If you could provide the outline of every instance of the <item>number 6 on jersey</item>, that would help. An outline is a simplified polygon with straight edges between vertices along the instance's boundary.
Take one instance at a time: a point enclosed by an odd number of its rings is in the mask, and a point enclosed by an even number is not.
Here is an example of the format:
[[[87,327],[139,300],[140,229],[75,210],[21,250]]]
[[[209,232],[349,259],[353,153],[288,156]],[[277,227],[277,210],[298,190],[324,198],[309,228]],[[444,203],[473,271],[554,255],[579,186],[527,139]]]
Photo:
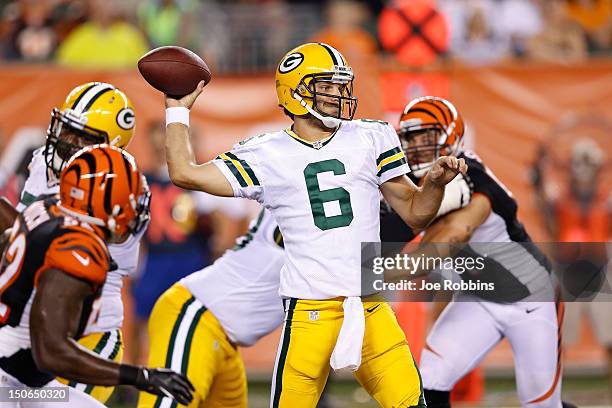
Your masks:
[[[321,190],[318,181],[317,174],[324,172],[332,172],[336,175],[342,175],[346,173],[344,164],[336,159],[322,161],[308,164],[304,170],[304,175],[315,225],[322,230],[344,227],[350,225],[354,217],[351,205],[350,196],[349,192],[345,189],[340,187],[325,190]],[[327,217],[325,214],[324,202],[333,202],[338,200],[341,214]]]

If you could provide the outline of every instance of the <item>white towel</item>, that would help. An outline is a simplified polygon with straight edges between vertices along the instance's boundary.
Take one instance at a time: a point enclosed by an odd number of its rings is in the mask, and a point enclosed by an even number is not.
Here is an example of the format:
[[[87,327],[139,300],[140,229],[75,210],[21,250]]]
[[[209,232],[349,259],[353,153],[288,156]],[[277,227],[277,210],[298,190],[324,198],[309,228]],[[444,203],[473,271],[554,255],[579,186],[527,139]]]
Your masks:
[[[330,360],[331,367],[336,370],[348,369],[355,372],[359,367],[361,363],[362,353],[362,347],[365,330],[365,317],[362,303],[360,297],[348,297],[343,301],[344,318],[338,338]]]

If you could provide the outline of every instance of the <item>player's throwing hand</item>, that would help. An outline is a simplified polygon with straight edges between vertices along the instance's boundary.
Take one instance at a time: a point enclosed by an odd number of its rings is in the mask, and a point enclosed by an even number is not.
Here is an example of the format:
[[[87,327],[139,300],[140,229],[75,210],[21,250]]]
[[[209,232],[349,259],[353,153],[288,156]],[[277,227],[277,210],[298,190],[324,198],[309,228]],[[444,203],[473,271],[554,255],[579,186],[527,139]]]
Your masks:
[[[194,91],[184,96],[180,99],[175,99],[165,94],[165,102],[166,108],[175,107],[184,107],[190,110],[197,98],[201,93],[205,85],[205,81],[200,81]]]
[[[464,159],[453,156],[442,156],[435,161],[427,176],[433,183],[440,186],[444,186],[454,179],[458,173],[466,174],[467,166]]]

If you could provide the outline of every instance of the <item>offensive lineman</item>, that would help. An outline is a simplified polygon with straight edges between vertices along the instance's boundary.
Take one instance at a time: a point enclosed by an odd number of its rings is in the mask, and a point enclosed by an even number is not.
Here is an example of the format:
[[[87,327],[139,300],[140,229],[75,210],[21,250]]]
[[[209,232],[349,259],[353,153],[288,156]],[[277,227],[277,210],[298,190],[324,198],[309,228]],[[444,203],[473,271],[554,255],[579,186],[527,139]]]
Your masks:
[[[105,241],[121,238],[136,227],[144,207],[145,182],[132,157],[126,152],[108,145],[97,145],[80,150],[67,165],[61,176],[59,196],[48,196],[29,205],[16,219],[0,265],[0,381],[5,387],[55,387],[62,385],[53,379],[58,374],[75,381],[108,386],[122,384],[131,385],[151,393],[170,396],[185,405],[191,401],[193,388],[186,378],[170,370],[146,368],[117,363],[89,352],[80,347],[75,340],[81,336],[88,322],[95,318],[99,307],[99,296],[109,268],[110,256]],[[75,407],[103,407],[101,403],[78,389],[70,389],[65,405]],[[35,400],[8,402],[9,407],[43,407],[54,403]]]
[[[441,98],[427,96],[413,100],[406,107],[401,117],[398,134],[403,145],[413,176],[422,177],[441,154],[451,154],[464,159],[469,166],[465,177],[473,191],[470,201],[465,207],[442,216],[426,229],[421,243],[470,243],[471,256],[478,256],[486,248],[488,257],[482,274],[469,276],[467,272],[462,275],[463,280],[478,279],[495,283],[495,292],[489,297],[482,298],[486,291],[475,294],[457,293],[437,320],[426,341],[420,364],[426,401],[430,408],[450,408],[450,393],[457,381],[479,364],[486,355],[503,337],[507,338],[513,350],[518,395],[523,407],[561,407],[560,323],[563,315],[563,305],[555,302],[549,278],[551,267],[543,253],[535,246],[517,216],[517,204],[512,195],[473,152],[460,149],[464,126],[461,116],[450,102]],[[443,257],[451,254],[442,252],[438,256]],[[441,252],[445,247],[437,246]]]
[[[284,261],[283,240],[279,228],[268,210],[262,209],[257,218],[253,220],[247,233],[230,249],[213,264],[184,278],[165,292],[156,303],[149,321],[150,350],[148,364],[154,366],[165,366],[188,376],[195,387],[194,398],[190,406],[237,408],[247,408],[247,384],[245,371],[237,346],[248,347],[277,328],[282,322],[284,315],[281,300],[278,295],[279,275]],[[172,399],[140,393],[138,408],[171,407]]]
[[[50,194],[56,194],[59,189],[59,176],[68,159],[81,147],[98,143],[107,143],[125,149],[133,136],[135,125],[135,113],[132,104],[125,93],[108,83],[90,82],[76,87],[68,94],[60,109],[53,109],[45,146],[38,149],[34,152],[29,168],[29,176],[25,183],[17,209],[21,211],[39,197]],[[146,210],[142,214],[137,228],[121,242],[111,242],[108,247],[111,254],[111,269],[108,273],[102,291],[100,313],[85,329],[84,336],[78,341],[81,345],[105,358],[120,362],[123,355],[123,346],[121,328],[123,320],[123,307],[121,292],[124,277],[135,271],[138,261],[139,243],[148,223],[149,213],[148,186],[145,198]],[[90,385],[73,382],[66,382],[70,385],[93,396],[104,404],[113,392],[113,387],[94,387]]]
[[[188,130],[188,110],[202,90],[203,83],[191,94],[177,100],[166,98],[167,114],[167,157],[171,179],[181,187],[200,190],[216,195],[244,197],[257,200],[269,209],[279,224],[285,243],[285,264],[281,272],[280,293],[284,300],[286,311],[285,323],[277,357],[271,399],[271,407],[314,407],[326,382],[330,367],[352,369],[364,388],[384,407],[425,406],[418,373],[403,334],[389,306],[369,293],[362,293],[360,282],[360,242],[379,242],[379,196],[380,192],[410,226],[423,229],[436,214],[444,193],[444,186],[459,172],[465,172],[464,160],[443,156],[432,167],[421,187],[416,187],[405,175],[409,170],[394,129],[385,122],[352,120],[358,102],[352,95],[353,74],[344,57],[334,48],[322,43],[307,43],[289,52],[280,62],[276,74],[276,87],[280,105],[293,120],[293,125],[288,129],[247,139],[209,163],[197,165],[189,147]]]

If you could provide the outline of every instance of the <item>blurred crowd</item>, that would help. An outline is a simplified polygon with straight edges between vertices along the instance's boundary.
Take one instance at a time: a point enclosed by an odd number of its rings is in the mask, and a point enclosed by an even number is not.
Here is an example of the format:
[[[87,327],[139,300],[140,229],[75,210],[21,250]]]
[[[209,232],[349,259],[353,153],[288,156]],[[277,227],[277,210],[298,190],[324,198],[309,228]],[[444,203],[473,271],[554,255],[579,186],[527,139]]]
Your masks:
[[[325,40],[350,57],[367,57],[379,53],[398,56],[399,61],[411,65],[454,62],[465,64],[493,64],[513,59],[543,60],[562,63],[612,54],[612,0],[406,0],[384,1],[334,0],[323,1],[287,0],[32,0],[0,0],[0,55],[2,60],[20,62],[53,62],[65,66],[83,68],[132,68],[139,57],[151,48],[171,44],[181,45],[199,52],[219,72],[231,74],[269,70],[286,50],[305,40]],[[417,46],[417,42],[423,42],[426,52]],[[412,59],[400,58],[402,53],[411,55]]]

